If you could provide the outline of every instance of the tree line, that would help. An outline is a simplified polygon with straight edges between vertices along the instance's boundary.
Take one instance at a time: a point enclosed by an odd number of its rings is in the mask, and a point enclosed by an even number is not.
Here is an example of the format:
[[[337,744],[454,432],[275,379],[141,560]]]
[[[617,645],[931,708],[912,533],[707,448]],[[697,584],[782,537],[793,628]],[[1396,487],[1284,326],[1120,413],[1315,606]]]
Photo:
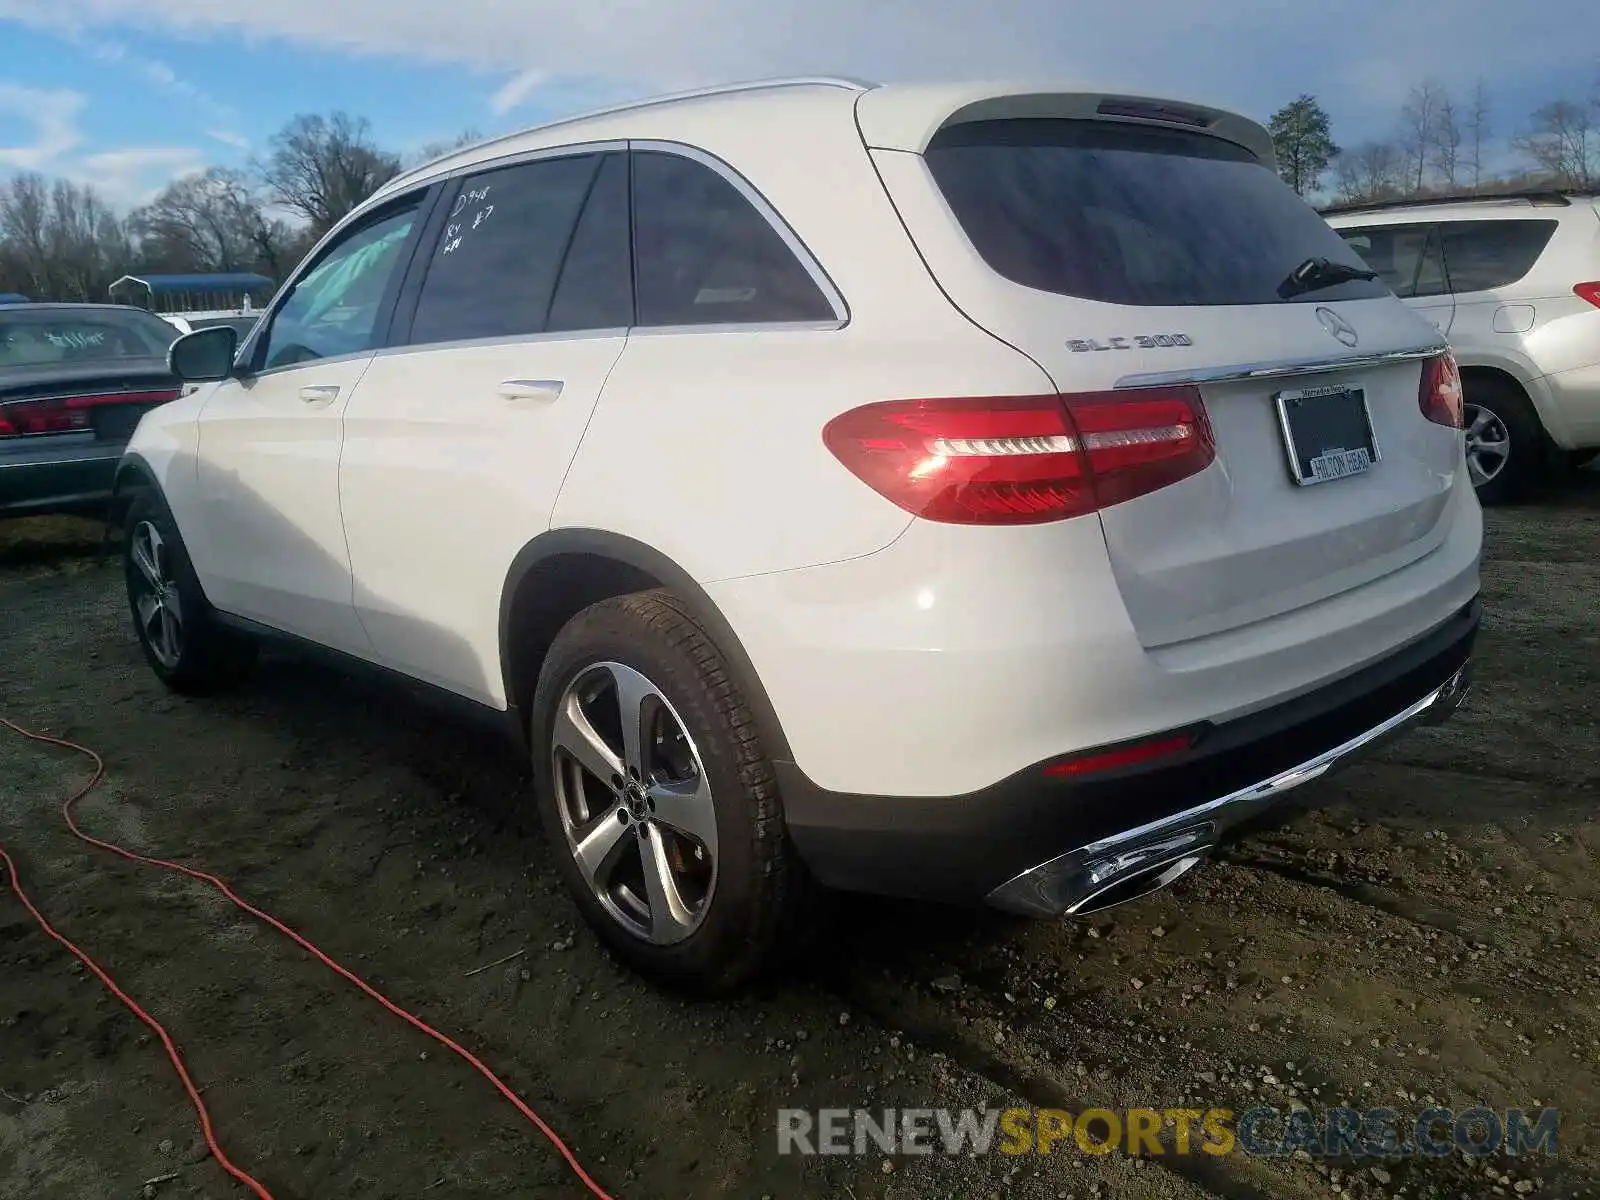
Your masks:
[[[1270,127],[1282,177],[1301,195],[1330,195],[1338,202],[1349,204],[1461,194],[1484,195],[1535,188],[1586,192],[1600,188],[1600,77],[1586,97],[1554,99],[1538,107],[1519,124],[1507,130],[1514,162],[1496,169],[1492,156],[1498,136],[1489,88],[1481,78],[1466,92],[1454,91],[1438,78],[1428,78],[1411,88],[1397,115],[1391,135],[1344,148],[1334,143],[1329,116],[1313,95],[1301,95],[1271,116]]]
[[[256,272],[280,281],[321,235],[409,163],[374,142],[368,120],[337,112],[294,116],[270,141],[267,150],[243,169],[218,167],[176,179],[149,202],[122,216],[91,184],[22,172],[0,185],[0,292],[19,292],[35,299],[104,301],[111,282],[122,274]],[[1600,188],[1600,78],[1587,97],[1554,99],[1529,114],[1509,139],[1517,164],[1497,171],[1490,157],[1498,135],[1489,90],[1481,80],[1466,92],[1455,92],[1435,77],[1413,86],[1397,117],[1392,135],[1343,149],[1334,142],[1329,116],[1313,95],[1301,95],[1272,115],[1269,125],[1283,178],[1301,195],[1354,203],[1458,193],[1485,194],[1540,186],[1578,191]],[[413,158],[417,163],[480,139],[470,130],[450,141],[426,146]]]
[[[121,275],[255,272],[280,281],[323,233],[411,163],[374,143],[369,122],[342,112],[296,115],[272,138],[265,153],[241,169],[220,166],[174,180],[148,203],[120,215],[93,185],[27,171],[0,183],[0,293],[20,293],[36,300],[105,301],[110,284]],[[480,138],[470,130],[452,140],[424,147],[412,158],[417,164]]]

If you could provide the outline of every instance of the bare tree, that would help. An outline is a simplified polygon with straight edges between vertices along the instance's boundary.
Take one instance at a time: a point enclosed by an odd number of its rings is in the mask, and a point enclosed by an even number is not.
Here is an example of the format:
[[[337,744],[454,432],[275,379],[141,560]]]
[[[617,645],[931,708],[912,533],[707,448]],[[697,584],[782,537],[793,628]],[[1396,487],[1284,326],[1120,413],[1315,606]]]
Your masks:
[[[421,147],[409,161],[409,165],[418,166],[484,140],[484,135],[476,129],[468,129],[459,133],[452,138],[428,143]]]
[[[1401,112],[1400,150],[1404,153],[1406,190],[1419,193],[1424,187],[1429,164],[1435,158],[1440,109],[1448,96],[1440,81],[1430,78],[1412,88]]]
[[[24,173],[13,177],[0,197],[0,243],[6,247],[8,275],[14,281],[8,284],[8,290],[24,285],[23,290],[33,298],[46,298],[52,294],[54,282],[50,269],[48,238],[49,212],[49,184],[43,176],[36,173]]]
[[[182,178],[169,185],[150,204],[130,214],[130,225],[140,239],[141,258],[147,267],[155,263],[169,270],[204,272],[232,272],[254,267],[257,256],[256,229],[265,219],[241,172],[215,167],[202,174]]]
[[[1441,93],[1435,113],[1430,162],[1436,181],[1452,191],[1459,186],[1458,178],[1463,137],[1455,103],[1447,93]]]
[[[1542,106],[1533,113],[1529,131],[1513,140],[1514,146],[1551,178],[1557,186],[1577,190],[1586,189],[1600,182],[1600,102],[1579,103],[1568,100],[1557,100]]]
[[[1346,203],[1365,203],[1398,197],[1404,191],[1407,180],[1407,162],[1402,150],[1390,141],[1369,141],[1341,154],[1334,164],[1336,189],[1340,200]]]
[[[315,235],[324,233],[401,170],[398,157],[372,144],[369,122],[338,111],[330,116],[297,115],[272,139],[270,155],[257,168],[273,202],[304,217]]]
[[[1475,84],[1469,101],[1466,130],[1466,159],[1465,166],[1470,175],[1472,191],[1475,195],[1483,183],[1484,175],[1484,157],[1487,141],[1490,135],[1490,101],[1484,80],[1480,77]]]
[[[102,300],[112,279],[126,267],[132,251],[126,228],[103,198],[92,187],[63,180],[50,181],[34,173],[15,176],[0,194],[0,246],[6,275],[33,299],[74,300]]]

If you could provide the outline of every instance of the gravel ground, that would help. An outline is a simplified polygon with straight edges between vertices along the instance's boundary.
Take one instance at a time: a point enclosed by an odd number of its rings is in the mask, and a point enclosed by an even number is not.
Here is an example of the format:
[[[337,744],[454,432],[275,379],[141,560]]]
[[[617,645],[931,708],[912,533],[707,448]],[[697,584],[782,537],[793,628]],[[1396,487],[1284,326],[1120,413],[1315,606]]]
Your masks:
[[[137,655],[116,570],[92,559],[97,530],[66,520],[0,526],[0,715],[100,750],[109,775],[80,811],[89,831],[207,867],[486,1059],[564,1135],[606,1188],[619,1197],[1061,1198],[1586,1196],[1600,1191],[1600,946],[1597,801],[1600,797],[1600,476],[1526,508],[1491,513],[1477,691],[1454,724],[1413,734],[1371,763],[1303,789],[1311,808],[1255,834],[1173,891],[1079,923],[1028,923],[992,914],[854,900],[844,903],[821,960],[734,1003],[689,1005],[635,981],[596,948],[557,889],[521,774],[497,747],[419,707],[290,657],[270,657],[245,691],[205,703],[165,695]],[[170,1027],[206,1093],[225,1149],[277,1197],[569,1197],[583,1194],[550,1146],[471,1070],[200,885],[111,859],[71,839],[57,812],[86,763],[0,731],[0,835],[39,906]],[[243,1196],[204,1152],[192,1113],[157,1043],[6,896],[0,893],[0,1197]],[[775,1152],[778,1107],[978,1106],[1247,1108],[1261,1101],[1396,1109],[1559,1106],[1563,1113],[1557,1157],[1338,1162],[1203,1155],[799,1158]]]

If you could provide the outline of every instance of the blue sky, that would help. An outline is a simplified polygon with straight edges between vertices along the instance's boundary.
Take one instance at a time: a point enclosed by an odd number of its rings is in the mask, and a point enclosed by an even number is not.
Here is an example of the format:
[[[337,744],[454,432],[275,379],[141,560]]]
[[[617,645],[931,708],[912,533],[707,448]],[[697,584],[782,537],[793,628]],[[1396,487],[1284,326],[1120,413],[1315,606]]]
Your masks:
[[[1302,90],[1318,94],[1333,115],[1335,136],[1346,145],[1390,133],[1408,87],[1429,73],[1461,92],[1482,76],[1494,101],[1494,131],[1502,140],[1520,129],[1534,106],[1559,95],[1582,99],[1600,79],[1600,5],[1594,0],[1544,0],[1510,15],[1502,0],[1354,0],[1314,7],[1274,0],[1130,0],[1094,8],[1059,0],[586,0],[254,0],[0,0],[0,174],[30,168],[96,182],[119,206],[137,203],[176,175],[212,163],[244,165],[294,113],[343,109],[370,118],[378,141],[405,154],[470,127],[489,134],[615,100],[709,82],[780,74],[830,72],[874,78],[1046,76],[1219,103],[1261,117]]]

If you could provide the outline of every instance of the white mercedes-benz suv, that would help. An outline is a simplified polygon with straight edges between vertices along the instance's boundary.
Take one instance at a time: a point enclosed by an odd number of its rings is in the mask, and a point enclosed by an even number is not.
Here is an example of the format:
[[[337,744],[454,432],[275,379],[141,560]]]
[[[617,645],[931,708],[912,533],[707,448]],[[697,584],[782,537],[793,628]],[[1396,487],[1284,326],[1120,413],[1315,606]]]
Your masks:
[[[1448,338],[1462,373],[1468,466],[1482,503],[1493,504],[1522,498],[1565,460],[1580,465],[1600,456],[1600,199],[1593,195],[1533,192],[1493,197],[1399,201],[1324,209],[1328,221],[1409,306],[1432,321]]]
[[[1201,105],[1044,86],[881,86],[815,78],[714,89],[559,122],[457,152],[394,180],[322,240],[242,343],[231,328],[202,329],[173,344],[172,368],[199,389],[144,416],[119,472],[129,598],[145,656],[172,688],[199,693],[239,680],[263,637],[280,634],[434,688],[507,725],[527,748],[559,870],[583,914],[617,953],[640,969],[702,990],[733,987],[798,939],[814,884],[1050,915],[1087,912],[1177,880],[1261,806],[1415,723],[1443,719],[1462,701],[1476,626],[1481,513],[1465,469],[1459,377],[1448,349],[1274,173],[1269,135],[1254,121]]]

